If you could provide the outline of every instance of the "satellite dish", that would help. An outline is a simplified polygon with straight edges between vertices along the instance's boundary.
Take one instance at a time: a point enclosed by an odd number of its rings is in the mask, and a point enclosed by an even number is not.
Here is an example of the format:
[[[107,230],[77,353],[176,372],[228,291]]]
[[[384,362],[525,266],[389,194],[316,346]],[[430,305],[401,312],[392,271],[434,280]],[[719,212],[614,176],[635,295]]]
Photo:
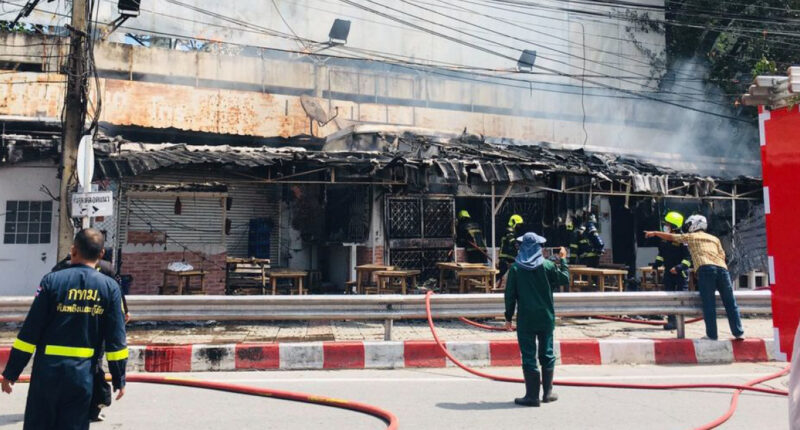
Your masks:
[[[304,110],[311,119],[321,124],[329,122],[328,114],[325,110],[319,103],[319,102],[312,97],[304,94],[305,95],[301,95],[300,100],[302,106]]]
[[[79,183],[84,191],[90,191],[91,183],[93,178],[94,168],[94,157],[93,140],[91,135],[86,135],[81,138],[79,145],[77,160],[77,174]]]

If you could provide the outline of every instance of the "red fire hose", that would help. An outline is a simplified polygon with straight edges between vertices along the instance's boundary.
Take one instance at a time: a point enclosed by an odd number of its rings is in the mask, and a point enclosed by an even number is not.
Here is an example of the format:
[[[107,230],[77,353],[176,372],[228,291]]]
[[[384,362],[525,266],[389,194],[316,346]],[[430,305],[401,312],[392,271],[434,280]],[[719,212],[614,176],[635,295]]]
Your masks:
[[[627,318],[607,316],[591,316],[594,318],[612,321],[616,321],[640,324],[658,326],[662,326],[666,325],[666,321],[655,321],[639,320]],[[458,320],[464,323],[482,329],[494,331],[505,331],[504,327],[495,326],[483,324],[477,322],[466,318],[462,317]],[[700,317],[684,321],[687,324],[704,320]]]
[[[130,375],[126,378],[128,382],[181,386],[198,388],[242,394],[274,398],[320,405],[339,408],[363,413],[380,419],[387,424],[387,430],[395,430],[399,428],[398,419],[393,413],[377,407],[359,402],[295,392],[217,382],[177,378],[166,376]],[[21,376],[18,382],[25,383],[30,381],[30,376]]]
[[[610,383],[575,381],[554,381],[554,385],[578,387],[588,387],[630,389],[661,390],[711,388],[737,390],[734,394],[729,410],[722,416],[713,422],[697,428],[697,430],[714,428],[728,420],[734,413],[740,392],[744,390],[784,396],[788,396],[788,392],[774,389],[755,387],[754,385],[783,376],[789,372],[790,367],[788,366],[780,371],[746,383],[744,385],[728,384],[646,384]],[[429,291],[425,298],[428,323],[436,343],[445,356],[462,369],[474,375],[492,380],[501,382],[524,383],[523,379],[490,374],[473,369],[463,364],[450,353],[438,336],[433,321],[430,300],[433,292]]]

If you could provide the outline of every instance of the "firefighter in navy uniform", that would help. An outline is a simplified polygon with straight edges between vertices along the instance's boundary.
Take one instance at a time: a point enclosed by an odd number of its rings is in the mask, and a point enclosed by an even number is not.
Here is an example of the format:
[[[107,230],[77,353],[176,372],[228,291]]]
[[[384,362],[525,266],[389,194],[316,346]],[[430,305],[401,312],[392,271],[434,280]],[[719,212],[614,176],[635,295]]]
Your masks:
[[[499,258],[499,267],[498,280],[503,278],[503,277],[514,262],[518,252],[518,243],[517,238],[522,235],[518,230],[522,227],[523,219],[520,215],[514,214],[509,219],[506,234],[501,238],[501,242]]]
[[[97,352],[96,366],[94,370],[95,379],[94,377],[93,395],[91,400],[89,417],[91,422],[105,421],[105,417],[102,413],[102,409],[111,405],[111,388],[105,380],[105,371],[102,364],[102,351]],[[115,280],[118,286],[121,284],[121,278],[111,261],[111,257],[113,252],[112,248],[105,248],[103,257],[98,263],[96,267],[97,271]],[[69,255],[52,268],[52,272],[63,270],[72,266],[71,259]],[[121,294],[123,312],[125,316],[125,323],[129,321],[130,317],[125,295]]]
[[[113,385],[118,401],[125,393],[125,370],[128,354],[120,289],[112,279],[98,272],[96,268],[103,252],[103,236],[97,229],[84,229],[76,235],[71,251],[72,267],[48,274],[43,278],[22,328],[13,344],[7,365],[3,372],[2,391],[11,393],[12,387],[36,350],[24,418],[24,430],[84,430],[89,428],[89,410],[98,351],[104,343]]]
[[[465,249],[466,258],[468,263],[486,263],[488,259],[486,244],[482,230],[479,224],[471,219],[470,214],[465,210],[461,210],[458,214],[457,244]]]
[[[652,265],[653,269],[657,269],[662,266],[665,268],[663,278],[664,287],[666,291],[688,291],[688,271],[692,264],[689,249],[686,244],[661,240],[658,246],[659,252],[655,262]],[[680,232],[684,222],[683,215],[674,211],[667,213],[664,219],[665,223],[664,228],[665,232],[676,234]],[[676,327],[676,316],[670,315],[664,329],[673,331]]]
[[[568,220],[566,224],[566,229],[568,234],[569,240],[569,258],[568,262],[571,265],[579,264],[580,246],[580,242],[586,227],[580,227],[577,229],[575,229],[574,224],[572,220]]]
[[[585,231],[582,232],[582,236],[579,243],[580,263],[592,268],[596,268],[599,267],[600,256],[603,254],[605,245],[596,227],[596,217],[591,215],[585,226]]]

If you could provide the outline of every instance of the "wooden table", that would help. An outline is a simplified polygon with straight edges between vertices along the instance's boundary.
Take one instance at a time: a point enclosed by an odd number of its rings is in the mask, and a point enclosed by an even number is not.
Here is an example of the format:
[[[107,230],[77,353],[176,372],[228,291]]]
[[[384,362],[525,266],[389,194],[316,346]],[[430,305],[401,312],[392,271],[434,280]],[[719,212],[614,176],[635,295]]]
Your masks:
[[[459,281],[459,291],[461,291],[460,281],[458,277],[458,273],[467,270],[472,270],[481,271],[481,270],[497,272],[494,268],[490,267],[485,264],[479,263],[467,263],[445,262],[440,262],[435,264],[439,270],[439,287],[443,289],[445,286],[444,278],[446,272],[451,271],[455,273],[456,280]],[[493,276],[490,281],[490,289],[494,289],[496,281]]]
[[[358,294],[364,294],[366,291],[366,285],[371,284],[372,274],[379,271],[389,271],[394,270],[393,266],[374,264],[366,264],[366,265],[355,266],[356,274],[356,290]]]
[[[163,283],[159,290],[159,294],[164,294],[167,289],[167,285],[168,277],[173,276],[178,278],[177,291],[177,295],[192,294],[205,294],[205,284],[204,282],[205,272],[201,270],[180,271],[164,270]],[[200,282],[200,288],[197,292],[190,289],[191,278],[199,276]]]
[[[304,293],[303,286],[305,277],[307,276],[307,272],[303,271],[281,269],[283,270],[273,270],[269,272],[270,281],[272,290],[272,295],[277,295],[277,281],[280,279],[289,279],[298,289],[298,295],[303,295]]]
[[[481,292],[489,293],[494,290],[495,278],[499,271],[495,269],[484,266],[483,268],[470,268],[462,270],[456,272],[456,276],[459,286],[459,293],[463,294],[468,292],[471,288],[475,287],[484,290]]]
[[[386,290],[392,289],[386,285],[392,286],[399,285],[402,295],[407,294],[408,281],[410,278],[412,286],[416,286],[417,277],[422,273],[418,270],[385,270],[374,272],[377,278],[378,287],[377,291],[379,294]]]
[[[597,278],[597,283],[599,291],[603,292],[606,290],[616,290],[620,292],[624,291],[624,280],[628,273],[628,270],[591,268],[574,268],[570,267],[570,275],[569,292],[573,292],[573,289],[580,286],[579,282],[588,282],[587,286],[591,287],[592,282],[592,278]],[[607,277],[613,280],[607,286],[606,280]],[[587,281],[582,280],[585,276]]]

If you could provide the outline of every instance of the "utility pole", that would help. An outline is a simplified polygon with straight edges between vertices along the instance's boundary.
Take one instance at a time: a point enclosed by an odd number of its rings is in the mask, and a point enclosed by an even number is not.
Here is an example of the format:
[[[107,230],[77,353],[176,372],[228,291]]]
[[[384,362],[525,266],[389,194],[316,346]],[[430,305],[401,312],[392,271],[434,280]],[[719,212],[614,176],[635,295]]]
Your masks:
[[[70,33],[70,52],[67,67],[68,80],[65,101],[65,120],[62,140],[61,175],[59,211],[58,257],[59,261],[68,255],[73,238],[74,229],[70,214],[70,191],[75,185],[75,172],[79,142],[84,131],[87,104],[86,87],[88,80],[88,69],[86,52],[88,20],[89,13],[87,0],[73,0]]]

